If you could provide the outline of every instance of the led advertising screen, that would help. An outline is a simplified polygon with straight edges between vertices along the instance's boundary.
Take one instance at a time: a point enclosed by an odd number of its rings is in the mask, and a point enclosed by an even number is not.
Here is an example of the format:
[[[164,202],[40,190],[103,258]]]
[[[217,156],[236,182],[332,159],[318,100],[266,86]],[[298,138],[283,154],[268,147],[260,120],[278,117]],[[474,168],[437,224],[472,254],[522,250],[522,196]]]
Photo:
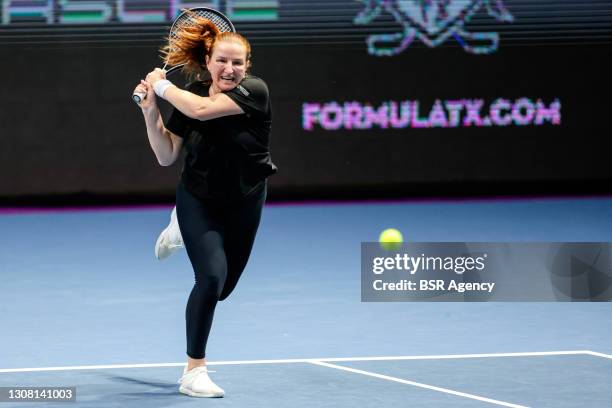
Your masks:
[[[496,182],[518,185],[555,183],[568,190],[582,183],[605,184],[612,176],[603,144],[607,137],[611,64],[606,57],[612,43],[612,3],[586,4],[578,1],[540,2],[467,0],[441,1],[241,1],[198,2],[226,13],[253,44],[252,74],[264,78],[270,89],[273,108],[272,154],[280,172],[270,179],[271,195],[303,197],[330,194],[380,194],[444,193],[449,185],[474,185],[480,194]],[[157,53],[173,17],[191,2],[108,0],[103,1],[5,0],[1,2],[0,48],[7,59],[0,67],[6,97],[0,102],[3,127],[1,147],[3,179],[0,188],[2,198],[76,193],[164,195],[170,197],[181,167],[160,168],[148,148],[141,114],[129,97],[138,80],[161,63]]]

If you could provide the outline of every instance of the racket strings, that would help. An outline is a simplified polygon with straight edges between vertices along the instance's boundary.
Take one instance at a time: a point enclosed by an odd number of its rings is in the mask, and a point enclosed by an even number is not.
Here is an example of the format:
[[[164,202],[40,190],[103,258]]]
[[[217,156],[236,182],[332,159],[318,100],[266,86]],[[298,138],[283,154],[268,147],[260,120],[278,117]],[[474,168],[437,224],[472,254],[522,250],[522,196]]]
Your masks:
[[[178,38],[180,32],[186,27],[198,25],[198,18],[203,18],[208,20],[216,26],[219,32],[235,31],[233,26],[223,17],[210,11],[204,10],[188,10],[179,16],[173,25],[170,31],[170,38]]]
[[[226,18],[226,17],[208,10],[200,10],[196,9],[192,11],[197,16],[205,18],[209,20],[217,27],[220,32],[235,31],[233,26]]]

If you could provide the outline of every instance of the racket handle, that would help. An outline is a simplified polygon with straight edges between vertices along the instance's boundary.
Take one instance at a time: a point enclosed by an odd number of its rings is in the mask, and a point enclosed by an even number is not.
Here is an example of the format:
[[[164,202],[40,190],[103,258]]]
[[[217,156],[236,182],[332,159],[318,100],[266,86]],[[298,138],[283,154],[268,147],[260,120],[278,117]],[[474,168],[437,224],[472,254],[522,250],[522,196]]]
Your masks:
[[[146,97],[146,93],[139,92],[135,92],[132,96],[133,101],[137,104],[140,104]]]

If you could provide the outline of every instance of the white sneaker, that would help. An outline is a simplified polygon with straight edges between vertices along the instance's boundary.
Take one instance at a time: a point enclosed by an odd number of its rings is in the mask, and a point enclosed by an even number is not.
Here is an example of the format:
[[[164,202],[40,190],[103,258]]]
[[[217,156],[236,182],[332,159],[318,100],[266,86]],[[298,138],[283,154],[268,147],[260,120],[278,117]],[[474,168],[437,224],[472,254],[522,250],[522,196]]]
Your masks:
[[[199,367],[196,367],[187,372],[185,367],[183,375],[179,380],[180,385],[179,390],[182,393],[194,397],[198,397],[219,398],[224,396],[225,392],[210,379],[207,368],[204,365]]]
[[[169,225],[163,230],[156,241],[155,250],[155,255],[157,259],[162,260],[168,257],[178,250],[184,247],[182,236],[180,231],[176,214],[176,207],[174,207],[172,211]]]

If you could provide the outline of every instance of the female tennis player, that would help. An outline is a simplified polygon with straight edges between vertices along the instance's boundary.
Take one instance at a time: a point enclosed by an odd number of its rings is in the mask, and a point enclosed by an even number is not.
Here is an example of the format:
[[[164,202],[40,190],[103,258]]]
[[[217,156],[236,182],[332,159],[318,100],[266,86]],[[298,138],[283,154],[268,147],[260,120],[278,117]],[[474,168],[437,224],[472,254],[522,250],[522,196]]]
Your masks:
[[[196,24],[183,28],[173,48],[165,47],[166,58],[171,65],[186,63],[184,70],[195,79],[184,91],[166,80],[164,70],[154,69],[133,91],[147,93],[140,105],[144,116],[150,145],[159,163],[164,167],[176,161],[183,147],[187,153],[180,181],[176,190],[176,211],[181,234],[194,271],[195,283],[188,299],[186,310],[187,365],[180,381],[180,392],[196,397],[223,397],[224,391],[210,380],[206,367],[205,352],[217,302],[226,299],[233,291],[247,263],[258,227],[266,195],[266,178],[277,171],[268,151],[271,125],[271,105],[267,86],[263,80],[247,73],[250,66],[251,46],[242,35],[231,32],[220,32],[209,20],[201,19]],[[164,126],[155,98],[163,98],[175,108]]]

